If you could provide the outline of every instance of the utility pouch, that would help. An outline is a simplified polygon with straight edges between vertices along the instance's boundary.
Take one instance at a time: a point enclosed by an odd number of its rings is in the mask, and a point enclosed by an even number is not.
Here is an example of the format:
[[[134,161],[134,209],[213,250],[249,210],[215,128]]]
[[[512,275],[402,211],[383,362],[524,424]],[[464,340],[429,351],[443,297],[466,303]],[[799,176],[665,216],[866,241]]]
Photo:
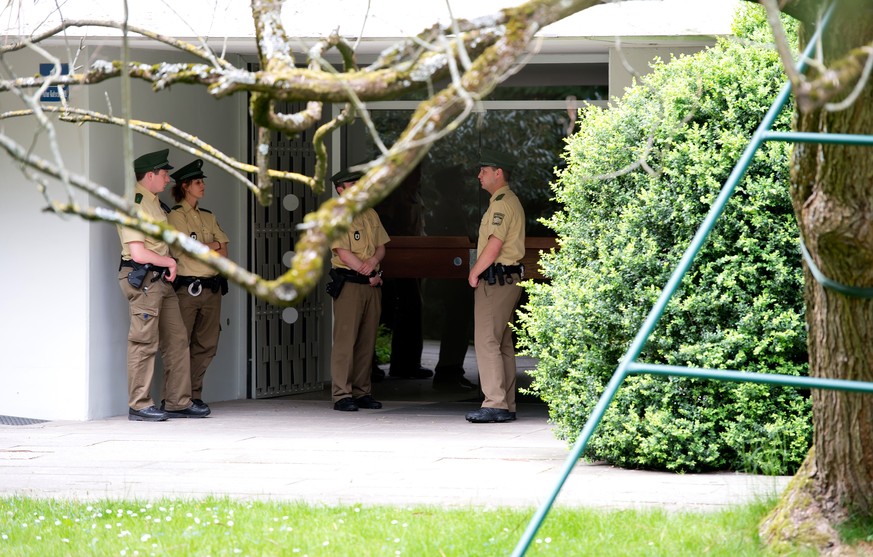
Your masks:
[[[151,269],[152,265],[147,263],[140,266],[136,266],[132,271],[128,273],[127,279],[129,283],[133,288],[138,290],[142,288],[146,278]]]
[[[335,270],[331,269],[329,273],[331,280],[326,287],[326,291],[333,299],[337,299],[341,292],[345,282],[345,277],[336,272]]]

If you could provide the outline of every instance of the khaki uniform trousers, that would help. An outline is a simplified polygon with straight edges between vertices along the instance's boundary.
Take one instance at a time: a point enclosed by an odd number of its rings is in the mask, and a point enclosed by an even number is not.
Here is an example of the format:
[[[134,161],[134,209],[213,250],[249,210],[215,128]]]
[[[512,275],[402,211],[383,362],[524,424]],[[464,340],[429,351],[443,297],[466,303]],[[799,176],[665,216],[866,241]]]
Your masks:
[[[155,356],[160,346],[164,368],[163,397],[165,401],[165,409],[172,411],[188,408],[191,404],[191,383],[187,332],[180,313],[178,299],[172,285],[159,279],[151,283],[157,272],[148,273],[142,290],[134,289],[126,279],[131,269],[126,267],[120,270],[118,277],[121,290],[129,302],[130,324],[128,339],[128,373],[129,407],[138,410],[154,405],[150,392],[154,372]]]
[[[512,412],[516,412],[516,366],[514,344],[510,325],[516,305],[521,295],[521,288],[517,283],[501,285],[490,285],[481,279],[474,293],[474,342],[481,389],[484,395],[483,407],[504,409]]]
[[[182,318],[188,332],[190,359],[191,387],[191,398],[196,399],[202,399],[203,381],[207,369],[216,354],[221,328],[220,324],[222,295],[220,291],[216,292],[204,288],[198,296],[191,296],[185,287],[176,290]]]
[[[331,358],[332,397],[333,402],[349,397],[358,398],[371,393],[371,370],[381,310],[381,289],[370,285],[346,282],[339,296],[333,303],[333,342]]]

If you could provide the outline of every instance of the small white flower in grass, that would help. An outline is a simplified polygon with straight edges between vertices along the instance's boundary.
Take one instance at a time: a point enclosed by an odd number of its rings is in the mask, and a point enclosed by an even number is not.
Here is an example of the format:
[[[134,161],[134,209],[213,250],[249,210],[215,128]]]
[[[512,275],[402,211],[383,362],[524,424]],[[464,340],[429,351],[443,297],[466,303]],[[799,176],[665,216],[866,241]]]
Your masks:
[[[242,552],[243,551],[237,548],[234,548],[233,552],[236,554],[238,554]]]
[[[187,514],[186,512],[186,517],[191,518],[193,517],[193,514],[189,512]]]
[[[552,539],[550,537],[546,537],[545,539],[545,543],[547,544],[551,543]]]
[[[150,534],[146,534],[148,533],[144,534],[143,534],[140,539],[141,542],[145,542],[149,540],[151,538]]]
[[[228,521],[227,522],[227,526],[231,526],[230,527],[234,526],[234,521],[230,520]]]
[[[127,554],[127,550],[125,549],[123,549],[120,551],[120,555],[125,556]]]
[[[398,543],[400,542],[400,538],[396,538],[392,541],[394,541],[394,543]]]
[[[300,551],[300,549],[298,548],[293,548],[292,551],[294,553],[299,553]]]
[[[535,543],[540,544],[542,544],[542,539],[537,538],[535,542]]]
[[[68,543],[71,541],[67,538],[63,538],[61,539],[62,543]]]
[[[322,545],[326,547],[327,546],[331,543],[330,542],[326,540],[327,541],[324,541]]]
[[[166,516],[164,519],[164,521],[168,522],[172,520],[172,516]]]
[[[28,523],[22,523],[22,527],[25,528],[29,527],[28,526]]]
[[[361,509],[360,508],[356,508],[355,507],[354,512],[359,513]]]
[[[91,512],[93,509],[93,507],[89,505],[86,507],[86,511],[89,512]]]
[[[3,540],[8,540],[8,535],[4,533],[5,534],[1,534],[3,535],[1,536]]]
[[[284,520],[288,520],[289,518],[290,517],[286,515],[281,518]]]
[[[156,517],[158,518],[154,518],[153,521],[155,523],[160,523],[161,521],[160,517]]]
[[[42,540],[42,536],[37,535],[36,538],[37,541],[41,541]]]
[[[57,519],[56,519],[54,523],[56,525],[61,525],[61,521]]]
[[[398,521],[396,519],[391,521],[391,524],[394,525],[398,524]]]

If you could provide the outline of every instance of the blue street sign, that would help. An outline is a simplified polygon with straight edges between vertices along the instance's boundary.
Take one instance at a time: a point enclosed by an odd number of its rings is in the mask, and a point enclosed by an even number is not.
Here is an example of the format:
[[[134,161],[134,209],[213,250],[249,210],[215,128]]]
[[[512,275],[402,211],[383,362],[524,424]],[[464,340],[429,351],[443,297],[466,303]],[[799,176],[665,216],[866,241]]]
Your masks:
[[[40,96],[40,102],[60,102],[62,93],[64,99],[69,99],[69,86],[51,86]],[[47,76],[51,75],[55,68],[55,64],[47,63],[40,63],[39,71],[41,76]],[[61,65],[61,75],[65,75],[69,74],[69,65],[65,63]]]

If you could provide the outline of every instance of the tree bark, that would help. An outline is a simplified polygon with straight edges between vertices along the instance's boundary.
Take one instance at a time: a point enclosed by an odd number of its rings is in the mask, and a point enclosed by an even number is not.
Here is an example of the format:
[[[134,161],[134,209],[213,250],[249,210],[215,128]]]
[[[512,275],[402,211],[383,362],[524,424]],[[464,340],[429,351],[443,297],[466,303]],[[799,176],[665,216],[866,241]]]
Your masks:
[[[873,288],[873,148],[860,146],[797,144],[793,154],[791,195],[802,238],[814,262],[828,278],[849,286]],[[804,469],[812,471],[811,491],[830,520],[840,522],[850,514],[870,517],[873,512],[873,399],[871,395],[814,389],[812,393],[814,422],[815,465]],[[873,300],[848,296],[826,288],[817,282],[805,265],[810,376],[865,381],[873,381]],[[825,34],[823,44],[824,64],[829,65],[843,56],[850,50],[873,40],[873,17],[858,17],[870,12],[865,2],[842,1]],[[873,134],[873,87],[866,83],[858,99],[846,110],[831,113],[823,109],[796,114],[797,131],[855,134]],[[846,86],[840,100],[852,90],[852,85]],[[813,67],[810,78],[818,77]],[[811,0],[807,4],[824,2]]]

